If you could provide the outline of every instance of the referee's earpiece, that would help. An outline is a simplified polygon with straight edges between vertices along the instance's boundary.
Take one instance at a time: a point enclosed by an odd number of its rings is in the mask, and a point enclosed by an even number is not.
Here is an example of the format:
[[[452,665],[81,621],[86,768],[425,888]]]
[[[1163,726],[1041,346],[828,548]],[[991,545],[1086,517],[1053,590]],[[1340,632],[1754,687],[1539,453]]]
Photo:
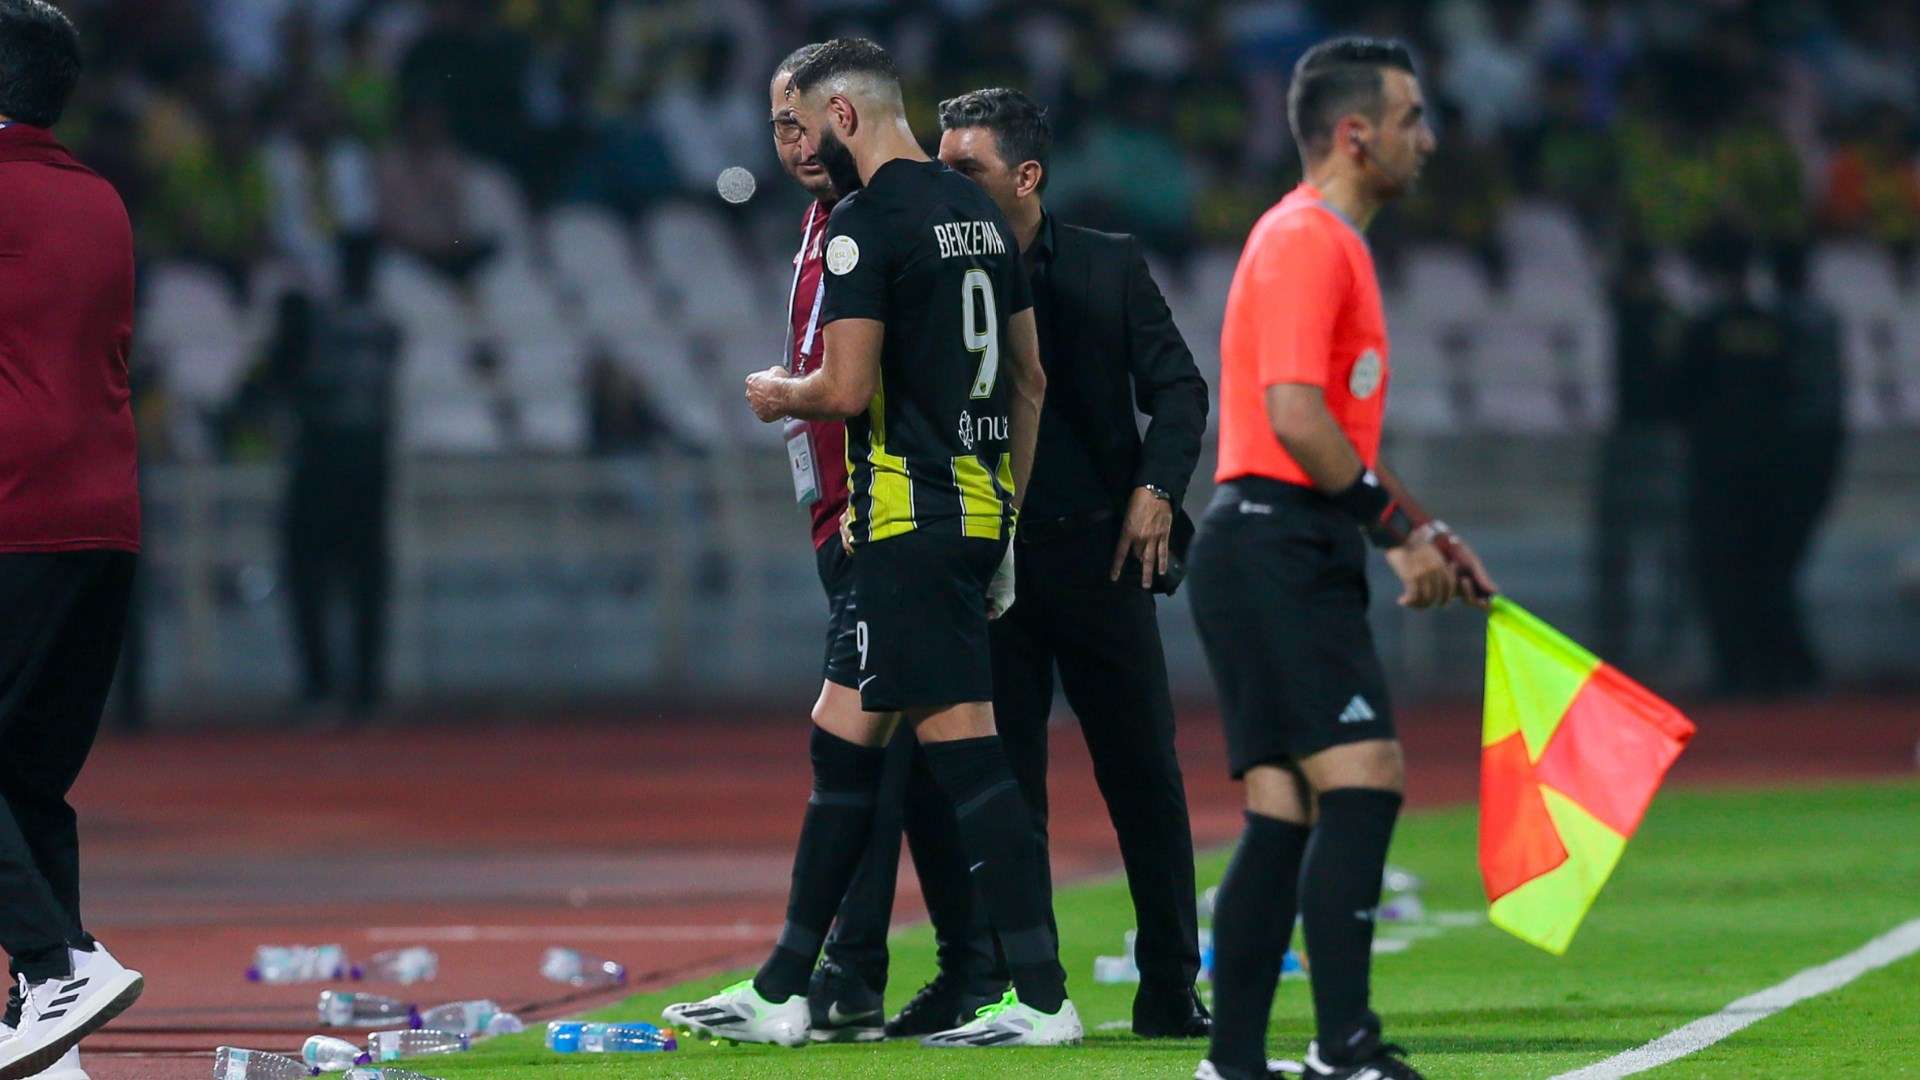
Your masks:
[[[1349,131],[1349,140],[1354,150],[1364,156],[1368,153],[1366,145],[1357,131]]]

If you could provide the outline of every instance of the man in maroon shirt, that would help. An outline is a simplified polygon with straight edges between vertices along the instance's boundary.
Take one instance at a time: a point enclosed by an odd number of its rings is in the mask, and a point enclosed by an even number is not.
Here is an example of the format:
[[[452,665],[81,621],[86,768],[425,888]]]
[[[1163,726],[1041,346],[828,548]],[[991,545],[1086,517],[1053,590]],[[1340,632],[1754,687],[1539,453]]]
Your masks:
[[[127,362],[133,315],[133,255],[128,215],[112,186],[74,160],[46,129],[58,120],[79,78],[81,48],[71,22],[44,0],[0,0],[0,317],[0,942],[15,978],[0,1036],[0,1080],[29,1077],[81,1080],[76,1045],[133,1003],[144,985],[140,974],[122,967],[84,931],[78,904],[79,866],[76,815],[65,799],[91,749],[118,660],[139,538],[135,435],[129,401]]]

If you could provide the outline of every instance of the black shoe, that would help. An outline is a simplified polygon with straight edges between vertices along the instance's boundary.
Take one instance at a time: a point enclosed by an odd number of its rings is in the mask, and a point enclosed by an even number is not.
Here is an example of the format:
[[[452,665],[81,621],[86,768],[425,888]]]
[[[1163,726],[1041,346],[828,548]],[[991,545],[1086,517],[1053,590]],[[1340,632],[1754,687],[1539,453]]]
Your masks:
[[[1211,1016],[1194,988],[1162,989],[1143,983],[1133,1000],[1132,1031],[1141,1038],[1205,1038],[1211,1034]]]
[[[890,1038],[916,1037],[947,1031],[973,1019],[978,1009],[999,1000],[1005,987],[990,990],[968,985],[965,981],[942,972],[916,992],[903,1009],[885,1025],[885,1035]]]
[[[1424,1080],[1421,1074],[1405,1061],[1406,1051],[1397,1045],[1379,1042],[1376,1036],[1357,1054],[1339,1064],[1333,1064],[1322,1058],[1317,1041],[1309,1045],[1305,1063],[1305,1078],[1328,1078],[1332,1080]]]
[[[863,978],[831,960],[822,963],[812,974],[807,995],[811,1024],[811,1039],[816,1042],[867,1042],[880,1040],[886,1037],[884,1003],[880,994],[867,985]]]

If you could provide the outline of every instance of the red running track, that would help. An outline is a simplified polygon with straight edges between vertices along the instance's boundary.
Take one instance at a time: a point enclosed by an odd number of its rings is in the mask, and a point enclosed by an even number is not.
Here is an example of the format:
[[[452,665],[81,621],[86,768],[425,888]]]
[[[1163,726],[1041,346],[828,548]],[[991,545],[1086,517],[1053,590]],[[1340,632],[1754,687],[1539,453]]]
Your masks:
[[[579,1005],[536,974],[544,946],[569,943],[627,961],[641,985],[655,985],[755,960],[778,929],[799,813],[808,788],[805,723],[785,717],[647,717],[561,724],[539,717],[355,734],[213,731],[103,740],[79,786],[89,925],[127,962],[146,971],[149,989],[139,1005],[83,1048],[97,1080],[205,1080],[211,1048],[224,1042],[291,1052],[314,1028],[315,987],[259,988],[240,976],[256,943],[339,943],[357,956],[408,943],[428,943],[442,955],[441,977],[423,994],[434,1001],[489,995],[535,1019]],[[1850,699],[1810,704],[1698,708],[1701,735],[1675,771],[1676,783],[1717,784],[1896,775],[1913,769],[1920,710],[1902,699]],[[1063,881],[1118,869],[1118,856],[1081,742],[1069,724],[1056,727],[1052,780],[1054,874]],[[1473,706],[1411,709],[1400,720],[1409,751],[1412,803],[1426,807],[1472,799],[1479,739]],[[1240,819],[1215,717],[1205,710],[1185,711],[1180,743],[1199,846],[1220,846],[1237,834]],[[908,868],[903,877],[899,918],[918,919],[923,911]]]

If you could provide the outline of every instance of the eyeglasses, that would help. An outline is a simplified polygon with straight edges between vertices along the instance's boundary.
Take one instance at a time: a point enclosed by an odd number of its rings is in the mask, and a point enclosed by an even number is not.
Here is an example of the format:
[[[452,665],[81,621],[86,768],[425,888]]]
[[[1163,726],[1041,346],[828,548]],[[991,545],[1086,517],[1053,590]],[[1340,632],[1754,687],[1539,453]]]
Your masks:
[[[785,112],[770,119],[770,123],[775,140],[782,145],[792,145],[801,139],[804,129],[798,120],[789,112]]]

